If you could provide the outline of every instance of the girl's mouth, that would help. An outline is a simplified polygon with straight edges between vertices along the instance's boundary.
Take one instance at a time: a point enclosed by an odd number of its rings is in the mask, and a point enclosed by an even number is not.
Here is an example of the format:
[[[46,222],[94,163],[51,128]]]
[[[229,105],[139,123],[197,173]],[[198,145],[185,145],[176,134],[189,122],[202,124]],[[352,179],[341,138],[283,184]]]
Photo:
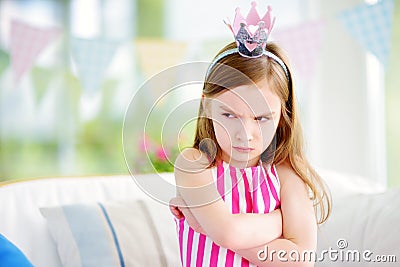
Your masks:
[[[248,153],[254,150],[254,148],[244,147],[235,147],[237,146],[233,147],[233,149],[239,152],[244,153]]]

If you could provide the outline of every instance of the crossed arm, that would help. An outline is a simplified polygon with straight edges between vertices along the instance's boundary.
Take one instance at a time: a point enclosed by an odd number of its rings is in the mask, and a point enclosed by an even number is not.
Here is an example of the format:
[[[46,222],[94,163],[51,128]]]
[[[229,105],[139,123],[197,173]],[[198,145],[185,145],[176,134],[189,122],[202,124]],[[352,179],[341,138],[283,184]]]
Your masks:
[[[181,205],[177,202],[178,206],[187,205],[181,208],[189,224],[202,231],[220,246],[229,248],[258,266],[281,266],[285,265],[296,266],[313,266],[312,262],[284,262],[276,258],[267,257],[265,261],[261,261],[258,257],[258,252],[267,245],[269,251],[285,250],[288,254],[291,250],[297,250],[301,256],[302,251],[316,249],[316,225],[313,206],[309,199],[305,185],[289,166],[285,165],[277,166],[281,184],[281,209],[267,214],[231,214],[215,187],[210,169],[205,168],[209,162],[198,150],[189,149],[182,152],[175,163],[175,174],[177,186],[177,192],[181,198]]]
[[[304,251],[312,251],[316,249],[317,237],[317,226],[312,202],[308,196],[308,192],[303,182],[288,165],[284,165],[277,168],[281,183],[281,194],[282,230],[282,237],[258,247],[241,250],[232,249],[237,253],[251,262],[259,266],[314,266],[313,262],[302,261],[294,262],[289,259],[289,253],[296,250],[301,259]],[[268,252],[276,251],[275,255],[261,255],[269,257],[265,261],[261,261],[258,257],[258,250],[265,250],[268,245]],[[280,261],[277,254],[281,249],[287,254],[282,256],[289,261]]]

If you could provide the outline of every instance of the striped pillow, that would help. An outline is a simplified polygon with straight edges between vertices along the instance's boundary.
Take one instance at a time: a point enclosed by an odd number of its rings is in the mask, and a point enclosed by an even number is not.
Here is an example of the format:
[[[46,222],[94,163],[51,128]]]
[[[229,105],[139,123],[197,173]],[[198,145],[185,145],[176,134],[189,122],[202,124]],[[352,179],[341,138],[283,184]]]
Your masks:
[[[82,266],[86,267],[117,266],[126,267],[135,266],[179,266],[178,250],[173,221],[167,207],[160,204],[139,200],[134,202],[120,202],[70,205],[55,207],[40,208],[41,213],[47,220],[50,232],[57,245],[59,256],[64,267],[75,267]],[[156,222],[162,222],[163,225],[156,225]],[[154,218],[154,213],[159,218]],[[165,236],[170,237],[167,241]]]

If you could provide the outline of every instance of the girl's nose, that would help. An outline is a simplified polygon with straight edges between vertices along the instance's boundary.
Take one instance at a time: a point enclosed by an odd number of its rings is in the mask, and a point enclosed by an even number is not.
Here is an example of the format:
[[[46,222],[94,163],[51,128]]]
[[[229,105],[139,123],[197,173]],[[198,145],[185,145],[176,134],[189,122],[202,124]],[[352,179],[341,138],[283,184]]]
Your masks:
[[[244,142],[249,142],[253,140],[254,138],[254,130],[255,125],[251,125],[254,123],[243,121],[243,119],[240,123],[240,126],[237,128],[235,137],[236,137],[237,140]]]

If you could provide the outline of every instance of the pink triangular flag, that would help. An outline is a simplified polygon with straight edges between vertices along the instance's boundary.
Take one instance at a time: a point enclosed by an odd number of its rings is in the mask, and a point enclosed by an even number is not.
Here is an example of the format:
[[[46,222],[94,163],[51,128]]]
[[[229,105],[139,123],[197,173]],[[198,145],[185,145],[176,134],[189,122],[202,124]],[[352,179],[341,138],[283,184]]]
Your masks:
[[[14,80],[16,85],[22,76],[31,68],[35,60],[38,56],[48,44],[56,39],[60,35],[61,30],[57,28],[50,28],[46,29],[38,28],[17,20],[13,20],[11,23],[10,40],[10,45],[11,63],[14,74]]]
[[[323,20],[315,20],[296,25],[296,26],[277,31],[273,35],[275,40],[287,53],[291,63],[293,66],[295,71],[300,75],[302,80],[309,82],[315,74],[315,70],[321,46],[324,24]]]

